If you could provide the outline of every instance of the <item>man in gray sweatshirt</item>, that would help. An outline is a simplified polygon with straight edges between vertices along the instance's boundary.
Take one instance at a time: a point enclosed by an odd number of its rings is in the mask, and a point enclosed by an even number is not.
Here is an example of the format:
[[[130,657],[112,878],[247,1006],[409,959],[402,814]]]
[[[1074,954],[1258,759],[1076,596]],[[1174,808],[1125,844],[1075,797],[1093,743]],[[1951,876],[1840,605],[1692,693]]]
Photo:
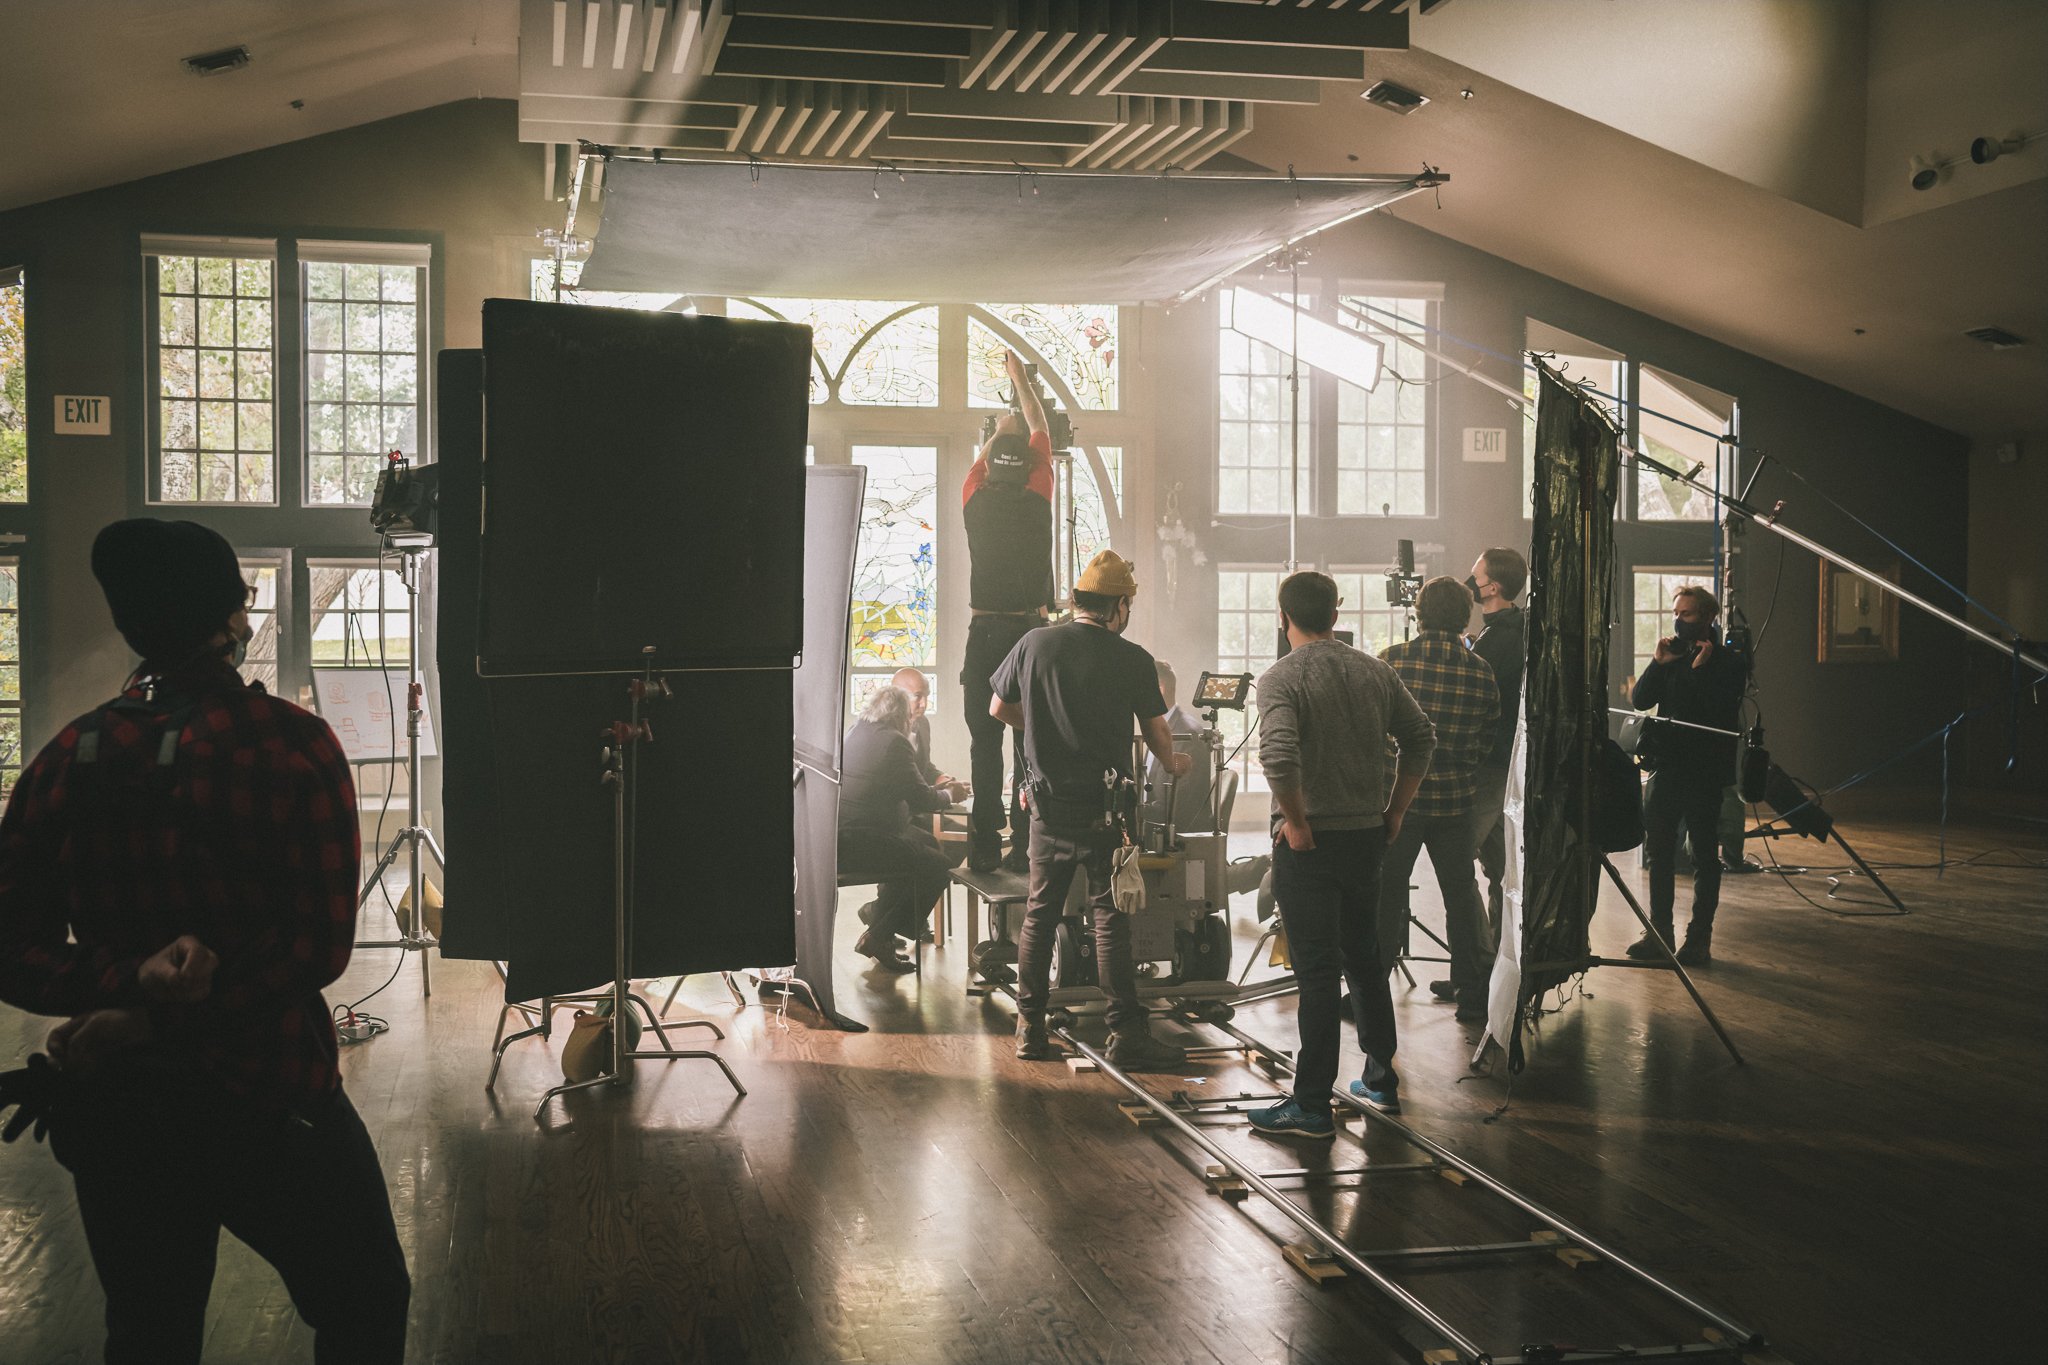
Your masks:
[[[1333,638],[1338,598],[1335,582],[1324,574],[1305,570],[1282,582],[1278,602],[1291,650],[1257,681],[1261,763],[1273,797],[1274,891],[1299,987],[1299,1049],[1293,1098],[1247,1116],[1258,1132],[1315,1138],[1334,1136],[1329,1100],[1338,1073],[1340,977],[1348,981],[1365,1067],[1350,1091],[1381,1111],[1398,1112],[1398,1077],[1392,1068],[1396,1030],[1387,972],[1380,966],[1376,926],[1381,862],[1422,782],[1436,743],[1433,726],[1392,667]],[[1387,768],[1390,738],[1399,749],[1390,798]]]

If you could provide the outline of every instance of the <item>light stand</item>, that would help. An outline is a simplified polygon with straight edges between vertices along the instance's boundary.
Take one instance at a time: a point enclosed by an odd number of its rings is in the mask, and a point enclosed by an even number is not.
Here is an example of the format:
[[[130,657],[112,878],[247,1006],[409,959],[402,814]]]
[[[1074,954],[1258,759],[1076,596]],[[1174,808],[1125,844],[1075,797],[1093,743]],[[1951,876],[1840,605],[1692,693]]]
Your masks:
[[[391,940],[357,940],[355,948],[393,948],[421,954],[422,997],[432,996],[428,950],[437,946],[437,940],[426,932],[424,887],[420,854],[423,843],[446,877],[446,859],[431,831],[422,826],[422,787],[420,765],[420,740],[423,715],[423,687],[420,670],[421,630],[418,608],[418,579],[421,559],[432,544],[432,535],[407,533],[388,537],[399,558],[399,576],[407,595],[408,642],[406,708],[408,795],[407,824],[392,837],[360,891],[357,910],[358,918],[402,848],[408,850],[409,915],[398,916],[398,938]]]
[[[630,877],[635,845],[630,795],[636,773],[633,757],[638,745],[652,742],[652,730],[642,713],[651,698],[669,696],[668,683],[654,672],[654,646],[644,647],[642,673],[629,684],[629,719],[612,723],[604,732],[602,783],[612,789],[614,824],[614,973],[609,992],[602,996],[611,1002],[611,1066],[609,1072],[587,1081],[565,1083],[545,1091],[534,1113],[537,1122],[554,1096],[594,1087],[631,1084],[627,1062],[637,1059],[706,1059],[715,1062],[741,1098],[749,1093],[726,1061],[714,1051],[679,1050],[668,1047],[662,1027],[648,1002],[631,990],[627,972],[632,890]],[[631,1008],[638,1006],[652,1023],[662,1046],[650,1049],[627,1046],[625,1022]]]

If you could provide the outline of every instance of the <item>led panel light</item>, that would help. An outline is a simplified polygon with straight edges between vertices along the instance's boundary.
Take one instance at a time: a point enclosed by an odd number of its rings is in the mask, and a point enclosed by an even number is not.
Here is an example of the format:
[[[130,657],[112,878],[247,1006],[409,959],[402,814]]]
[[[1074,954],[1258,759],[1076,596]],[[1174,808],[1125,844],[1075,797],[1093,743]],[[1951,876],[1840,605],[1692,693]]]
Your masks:
[[[1254,290],[1234,288],[1223,291],[1222,320],[1227,327],[1293,357],[1298,333],[1301,361],[1313,368],[1370,391],[1380,380],[1382,346],[1366,336],[1299,312],[1281,300]]]

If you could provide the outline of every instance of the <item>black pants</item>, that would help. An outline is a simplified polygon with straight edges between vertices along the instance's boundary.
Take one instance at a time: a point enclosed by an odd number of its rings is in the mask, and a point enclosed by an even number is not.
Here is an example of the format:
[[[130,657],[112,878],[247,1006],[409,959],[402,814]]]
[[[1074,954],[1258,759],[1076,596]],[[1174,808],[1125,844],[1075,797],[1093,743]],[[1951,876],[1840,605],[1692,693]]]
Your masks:
[[[1672,937],[1675,896],[1675,858],[1681,821],[1693,832],[1694,894],[1690,926],[1710,930],[1715,917],[1722,875],[1716,838],[1723,793],[1719,771],[1700,778],[1684,769],[1666,765],[1653,774],[1645,804],[1645,857],[1649,864],[1650,916],[1655,927],[1668,942]]]
[[[1076,873],[1084,876],[1093,925],[1096,964],[1102,988],[1110,998],[1106,1019],[1112,1031],[1143,1027],[1149,1014],[1137,997],[1128,921],[1115,907],[1111,891],[1111,858],[1119,839],[1107,831],[1082,833],[1054,832],[1036,818],[1030,824],[1028,897],[1018,948],[1018,1009],[1023,1018],[1042,1021],[1046,1010],[1055,937]]]
[[[839,831],[838,870],[841,881],[851,883],[871,881],[877,885],[876,912],[871,927],[915,941],[926,927],[931,913],[948,882],[951,864],[931,832],[913,827],[896,833],[850,828]]]
[[[1391,972],[1406,941],[1411,905],[1408,885],[1419,855],[1426,847],[1444,903],[1450,978],[1460,999],[1484,999],[1494,960],[1494,942],[1488,928],[1487,913],[1473,872],[1476,814],[1469,812],[1454,816],[1408,815],[1383,858],[1379,915],[1379,952],[1384,971]]]
[[[223,1227],[275,1267],[300,1315],[315,1331],[315,1360],[323,1365],[397,1365],[404,1357],[410,1285],[377,1155],[360,1118],[342,1091],[291,1116],[260,1116],[218,1096],[207,1099],[164,1083],[94,1085],[68,1096],[52,1122],[52,1151],[71,1173],[93,1261],[106,1296],[107,1365],[197,1363],[201,1358],[204,1322]]]
[[[1282,840],[1275,847],[1273,869],[1275,896],[1299,988],[1298,1022],[1301,1044],[1297,1060],[1294,1096],[1302,1106],[1318,1113],[1329,1108],[1338,1070],[1340,1047],[1340,978],[1349,984],[1359,1044],[1366,1055],[1364,1079],[1378,1089],[1399,1086],[1391,1062],[1397,1048],[1396,1026],[1387,972],[1381,967],[1376,923],[1386,836],[1383,828],[1318,832],[1315,849],[1297,853]]]
[[[1476,771],[1477,860],[1486,880],[1485,905],[1491,939],[1497,944],[1502,920],[1504,898],[1503,881],[1506,865],[1504,804],[1510,769],[1503,767],[1482,767]]]
[[[1021,730],[1013,731],[988,713],[993,695],[990,678],[1021,638],[1043,622],[1035,616],[985,615],[970,618],[961,677],[963,710],[970,734],[970,779],[973,790],[970,829],[974,843],[983,847],[1000,841],[1007,820],[1012,836],[1020,845],[1028,840],[1028,818],[1023,808],[1018,785],[1025,764]],[[1004,754],[1006,731],[1013,756],[1010,781],[1004,782]]]

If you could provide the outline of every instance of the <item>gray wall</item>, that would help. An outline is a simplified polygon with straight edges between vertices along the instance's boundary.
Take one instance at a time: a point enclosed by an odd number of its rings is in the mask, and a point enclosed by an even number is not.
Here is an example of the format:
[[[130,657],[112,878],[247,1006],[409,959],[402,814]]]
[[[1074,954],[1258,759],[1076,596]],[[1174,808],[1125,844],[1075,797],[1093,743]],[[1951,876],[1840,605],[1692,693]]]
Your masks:
[[[31,506],[0,526],[26,535],[28,739],[32,747],[115,688],[130,663],[86,567],[91,535],[108,520],[143,513],[144,276],[137,238],[144,231],[422,240],[433,244],[433,346],[475,346],[484,297],[524,294],[536,228],[561,225],[561,207],[543,197],[540,149],[518,144],[512,104],[471,101],[0,215],[0,259],[30,269]],[[1443,327],[1508,355],[1518,352],[1530,316],[1739,398],[1745,441],[1786,461],[1958,581],[1966,565],[1966,446],[1959,437],[1397,220],[1370,219],[1343,229],[1318,245],[1307,276],[1444,283]],[[1898,664],[1818,666],[1814,654],[1817,567],[1812,557],[1792,549],[1759,666],[1772,745],[1790,770],[1823,784],[1851,774],[1954,715],[1963,696],[1956,639],[1945,628],[1906,612]],[[1213,525],[1215,339],[1212,304],[1198,303],[1145,315],[1145,372],[1127,376],[1133,401],[1153,413],[1152,438],[1130,454],[1141,567],[1157,580],[1156,515],[1173,480],[1186,484],[1182,510],[1212,562],[1282,562],[1285,532]],[[1384,563],[1398,537],[1446,544],[1445,561],[1457,574],[1486,543],[1527,543],[1520,511],[1520,423],[1505,399],[1454,375],[1436,385],[1440,515],[1429,519],[1325,518],[1303,524],[1305,562]],[[362,511],[209,510],[196,513],[243,546],[288,545],[305,554],[367,551],[373,546]],[[1214,656],[1214,573],[1186,570],[1177,606],[1141,616],[1142,634],[1189,678]],[[1789,500],[1788,522],[1861,559],[1889,553],[1791,479],[1767,470],[1756,495]],[[54,438],[44,415],[57,392],[115,395],[113,436]],[[1627,528],[1622,553],[1637,563],[1705,558],[1705,532],[1695,528]],[[1511,448],[1507,465],[1463,464],[1458,435],[1465,426],[1506,427]],[[1776,544],[1753,533],[1747,600],[1758,625],[1776,566]],[[1932,753],[1886,775],[1923,786],[1934,769]],[[1480,362],[1499,379],[1516,379],[1500,361]],[[280,462],[297,466],[296,444],[284,442]]]
[[[478,345],[481,301],[489,295],[524,295],[536,228],[561,222],[560,208],[543,197],[541,150],[517,143],[515,109],[507,102],[463,102],[0,215],[0,259],[27,267],[29,316],[30,505],[0,511],[0,530],[24,534],[26,744],[33,752],[68,719],[115,692],[133,661],[111,624],[87,562],[97,528],[126,515],[202,519],[241,547],[288,547],[296,551],[296,597],[303,600],[307,556],[374,554],[376,544],[363,509],[300,509],[294,366],[279,370],[280,508],[151,508],[145,505],[145,403],[150,384],[142,341],[146,277],[138,239],[143,232],[416,241],[431,244],[428,347]],[[51,430],[52,394],[111,394],[112,435],[55,437]],[[284,694],[306,681],[306,640],[280,662]],[[297,313],[280,274],[278,330],[290,331]],[[436,809],[435,762],[427,763],[427,809]]]
[[[1445,290],[1440,327],[1504,355],[1517,355],[1530,317],[1737,398],[1746,447],[1781,459],[1958,584],[1965,570],[1967,442],[1961,437],[1399,220],[1376,216],[1319,239],[1302,273],[1301,290],[1324,295],[1336,280],[1441,282]],[[1963,701],[1958,634],[1909,610],[1901,613],[1901,660],[1892,664],[1816,663],[1818,569],[1815,557],[1793,547],[1784,556],[1783,582],[1758,661],[1762,707],[1774,756],[1791,772],[1825,786],[1857,772],[1952,718]],[[1390,563],[1397,537],[1446,545],[1440,569],[1461,578],[1479,551],[1495,542],[1527,547],[1529,524],[1521,515],[1522,433],[1519,416],[1504,397],[1462,376],[1444,371],[1435,391],[1439,515],[1427,518],[1337,517],[1305,519],[1299,531],[1303,566]],[[1212,562],[1281,564],[1286,559],[1286,532],[1269,517],[1230,517],[1213,526],[1214,306],[1196,303],[1163,318],[1152,355],[1156,408],[1159,487],[1185,482],[1184,513]],[[1786,499],[1786,523],[1859,560],[1880,560],[1891,553],[1795,480],[1767,467],[1753,494],[1763,505]],[[1214,574],[1198,579],[1159,627],[1156,645],[1187,675],[1214,655]],[[1702,562],[1712,553],[1704,526],[1623,524],[1617,536],[1622,566]],[[1752,626],[1762,626],[1777,564],[1776,538],[1752,530],[1740,586]],[[1511,450],[1507,464],[1464,463],[1459,442],[1465,427],[1506,427]],[[1928,789],[1939,758],[1931,749],[1877,779]],[[1508,364],[1450,345],[1446,351],[1513,387],[1520,379]],[[1907,566],[1905,584],[1925,590],[1930,580]],[[1621,637],[1615,653],[1624,664],[1629,650]]]

